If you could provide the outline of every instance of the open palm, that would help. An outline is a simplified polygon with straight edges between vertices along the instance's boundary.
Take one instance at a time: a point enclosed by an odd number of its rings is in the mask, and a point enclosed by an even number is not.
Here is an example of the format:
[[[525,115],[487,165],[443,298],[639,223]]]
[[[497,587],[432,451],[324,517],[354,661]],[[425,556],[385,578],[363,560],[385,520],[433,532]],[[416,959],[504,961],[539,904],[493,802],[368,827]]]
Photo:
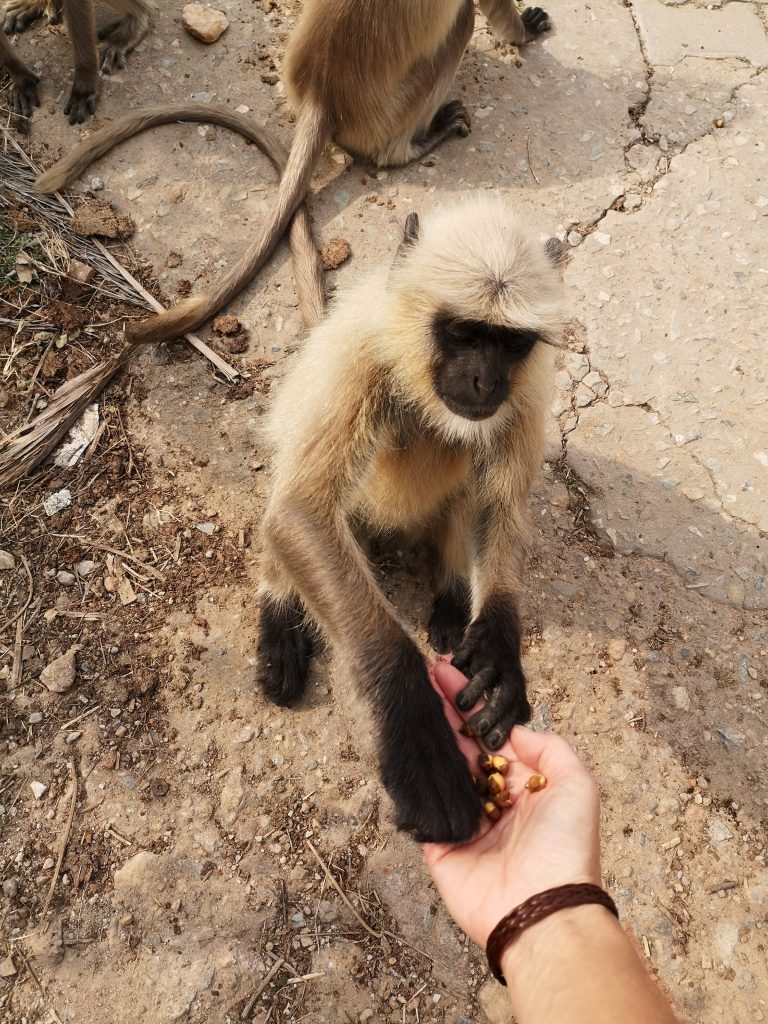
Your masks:
[[[500,752],[511,762],[506,782],[515,802],[496,824],[485,823],[476,837],[465,845],[430,844],[423,846],[426,863],[450,913],[471,939],[484,948],[489,934],[502,917],[533,894],[558,885],[581,882],[600,884],[599,841],[599,799],[597,785],[567,743],[556,735],[535,733],[517,726]],[[478,744],[458,732],[464,718],[468,718],[477,708],[473,708],[462,717],[455,708],[455,695],[467,684],[463,675],[446,662],[437,662],[432,669],[433,684],[443,697],[445,713],[457,733],[458,741],[473,771],[477,773]],[[524,789],[526,780],[536,771],[547,777],[548,786],[535,794]]]

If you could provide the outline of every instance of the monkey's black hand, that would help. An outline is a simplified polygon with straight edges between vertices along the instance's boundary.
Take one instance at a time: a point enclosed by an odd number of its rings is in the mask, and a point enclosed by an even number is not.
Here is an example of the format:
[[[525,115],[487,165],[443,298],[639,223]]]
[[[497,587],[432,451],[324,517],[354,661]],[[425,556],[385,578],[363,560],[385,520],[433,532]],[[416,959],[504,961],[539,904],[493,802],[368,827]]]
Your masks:
[[[434,116],[430,128],[430,133],[433,134],[442,132],[446,134],[454,133],[462,137],[468,136],[471,129],[471,121],[467,109],[461,101],[453,100],[442,105]]]
[[[552,26],[548,13],[543,9],[539,7],[528,7],[521,13],[522,20],[529,38],[550,30]]]
[[[411,833],[418,842],[461,842],[469,840],[478,828],[481,816],[481,804],[468,767],[444,714],[441,701],[431,685],[423,658],[411,640],[405,639],[372,684],[375,688],[376,711],[381,717],[381,766],[383,782],[395,806],[398,828]]]
[[[69,123],[73,125],[82,123],[95,112],[98,96],[98,87],[90,83],[79,82],[76,77],[67,103],[63,111],[68,117]]]
[[[38,77],[31,73],[11,87],[9,98],[9,105],[13,113],[27,118],[31,116],[33,107],[39,106],[39,100],[37,90]]]
[[[459,710],[466,712],[485,694],[486,700],[485,706],[468,720],[469,729],[492,750],[498,749],[506,740],[512,727],[527,722],[532,714],[526,693],[526,682],[521,662],[519,618],[515,604],[506,597],[495,597],[488,600],[478,616],[470,625],[461,646],[452,659],[452,664],[469,678],[468,684],[458,695],[456,703]]]

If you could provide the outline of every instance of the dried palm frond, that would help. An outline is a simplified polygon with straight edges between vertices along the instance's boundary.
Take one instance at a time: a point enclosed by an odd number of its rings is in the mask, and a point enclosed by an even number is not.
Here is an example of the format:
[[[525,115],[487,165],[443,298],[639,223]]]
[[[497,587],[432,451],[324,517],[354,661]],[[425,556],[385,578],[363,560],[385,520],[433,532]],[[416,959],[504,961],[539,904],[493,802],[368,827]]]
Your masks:
[[[74,211],[66,199],[57,193],[52,196],[35,193],[33,185],[40,172],[7,128],[0,125],[3,144],[0,148],[0,211],[22,207],[29,211],[50,235],[46,253],[56,270],[63,275],[70,259],[74,258],[95,268],[101,280],[93,289],[112,299],[160,311],[164,308],[130,273],[98,239],[84,238],[71,231],[69,219]],[[93,366],[60,387],[40,415],[0,440],[0,491],[15,484],[44,460],[121,367],[138,351],[135,345],[125,345],[116,355]],[[218,372],[229,382],[238,382],[240,374],[208,346],[194,335],[186,335],[186,340],[212,363]],[[43,324],[37,319],[33,324],[34,330],[40,330]]]
[[[35,468],[52,450],[80,418],[87,407],[135,352],[135,346],[126,344],[116,355],[95,365],[61,386],[46,409],[31,422],[10,433],[0,441],[0,491],[16,483]]]

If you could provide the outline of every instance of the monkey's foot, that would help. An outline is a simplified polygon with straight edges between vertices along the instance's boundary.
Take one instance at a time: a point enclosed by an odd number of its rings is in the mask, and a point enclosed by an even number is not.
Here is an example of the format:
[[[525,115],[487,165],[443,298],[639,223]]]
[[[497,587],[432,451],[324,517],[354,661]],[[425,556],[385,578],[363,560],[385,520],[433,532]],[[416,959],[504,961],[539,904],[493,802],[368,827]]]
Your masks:
[[[460,580],[449,589],[436,595],[428,627],[428,640],[432,648],[439,653],[450,653],[458,648],[468,624],[470,608],[468,587],[464,580]]]
[[[112,19],[99,30],[98,36],[104,43],[100,50],[99,62],[102,73],[107,75],[126,66],[127,56],[141,40],[149,29],[149,18],[131,15]]]
[[[446,103],[439,108],[432,121],[429,131],[429,135],[437,135],[443,138],[449,134],[456,134],[462,137],[468,136],[471,129],[471,120],[468,112],[461,101],[454,100]]]
[[[261,604],[258,649],[259,662],[258,681],[261,689],[270,700],[279,705],[289,707],[298,702],[305,692],[312,649],[312,641],[303,610],[297,601],[278,601],[266,595]]]
[[[45,0],[9,0],[5,5],[3,27],[6,34],[12,34],[23,31],[33,22],[43,16],[48,6]],[[55,23],[51,20],[52,12],[52,7],[49,11],[49,23]]]
[[[381,746],[380,750],[382,781],[394,803],[398,828],[408,832],[419,842],[465,842],[473,836],[480,823],[482,808],[467,764],[444,714],[441,701],[430,684],[423,658],[413,643],[409,640],[392,656],[382,651],[383,673],[371,682],[371,692],[376,695],[376,716],[381,722]]]
[[[488,601],[477,618],[469,626],[464,641],[453,657],[452,664],[468,677],[469,682],[456,698],[456,706],[466,714],[484,695],[487,699],[484,706],[469,718],[466,726],[492,751],[502,746],[514,725],[523,724],[530,719],[531,711],[526,692],[526,682],[520,658],[520,629],[516,607],[507,600],[498,598]]]
[[[552,24],[548,14],[545,10],[539,7],[529,7],[523,11],[521,16],[529,39],[551,29]]]
[[[40,105],[37,90],[38,77],[31,72],[26,75],[14,81],[9,94],[9,106],[14,114],[27,118],[31,117],[33,108]]]
[[[98,85],[80,83],[75,79],[68,101],[64,108],[64,114],[68,116],[68,120],[71,125],[83,123],[88,117],[94,114],[98,100]]]

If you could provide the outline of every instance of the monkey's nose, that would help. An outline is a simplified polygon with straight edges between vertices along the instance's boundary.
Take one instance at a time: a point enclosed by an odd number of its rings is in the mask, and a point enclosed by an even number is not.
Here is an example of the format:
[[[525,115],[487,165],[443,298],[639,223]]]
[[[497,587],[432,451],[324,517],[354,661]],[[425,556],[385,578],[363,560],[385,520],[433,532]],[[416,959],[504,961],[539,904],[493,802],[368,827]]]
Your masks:
[[[484,398],[491,396],[496,391],[498,384],[498,378],[494,377],[483,378],[476,375],[473,379],[474,390],[477,396]]]

